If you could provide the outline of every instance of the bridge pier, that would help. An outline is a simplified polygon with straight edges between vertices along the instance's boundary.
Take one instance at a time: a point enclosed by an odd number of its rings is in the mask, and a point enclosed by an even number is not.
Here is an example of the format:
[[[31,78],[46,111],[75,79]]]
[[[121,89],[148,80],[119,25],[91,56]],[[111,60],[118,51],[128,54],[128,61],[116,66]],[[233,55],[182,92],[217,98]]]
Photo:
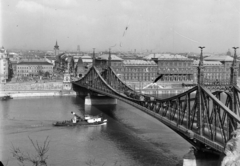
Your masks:
[[[85,97],[85,105],[116,105],[117,103],[117,99],[106,96],[93,96],[89,95]]]
[[[207,152],[198,151],[193,148],[192,147],[188,153],[184,155],[183,159],[182,164],[178,164],[178,166],[210,166],[221,166],[221,161],[222,163],[223,156],[222,156]]]
[[[179,164],[179,166],[208,166],[212,165],[217,166],[221,166],[221,161],[222,163],[223,156],[222,156],[215,154],[207,152],[197,151],[193,148],[191,148],[189,152],[183,156],[183,164]]]

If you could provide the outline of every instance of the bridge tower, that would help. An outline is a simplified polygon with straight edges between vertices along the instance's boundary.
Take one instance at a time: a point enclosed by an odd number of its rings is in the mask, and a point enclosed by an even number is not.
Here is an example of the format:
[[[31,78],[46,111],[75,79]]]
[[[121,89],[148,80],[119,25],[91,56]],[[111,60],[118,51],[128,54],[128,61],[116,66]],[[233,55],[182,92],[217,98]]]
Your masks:
[[[230,94],[232,99],[232,107],[231,105],[232,109],[231,110],[239,116],[239,112],[236,110],[238,110],[237,107],[237,97],[238,93],[235,91],[233,87],[236,86],[237,86],[237,82],[238,70],[237,57],[236,50],[239,48],[237,47],[233,47],[234,51],[234,56],[231,68],[230,83],[231,90]]]
[[[239,48],[237,47],[233,47],[234,51],[234,55],[233,62],[231,68],[231,72],[230,83],[232,86],[236,86],[237,84],[237,80],[238,70],[237,61],[237,57],[236,50]]]
[[[108,60],[108,64],[107,68],[110,68],[111,66],[111,48],[109,48],[109,55]],[[107,76],[108,75],[107,81],[111,86],[111,74],[109,70],[106,72],[108,72]]]
[[[200,46],[201,51],[199,63],[198,70],[198,93],[196,94],[198,99],[198,111],[197,109],[198,113],[197,112],[198,119],[197,117],[198,122],[197,123],[198,127],[198,131],[201,136],[203,135],[204,126],[203,125],[203,114],[202,107],[201,90],[201,86],[205,85],[204,84],[204,72],[203,55],[203,48],[206,48]]]

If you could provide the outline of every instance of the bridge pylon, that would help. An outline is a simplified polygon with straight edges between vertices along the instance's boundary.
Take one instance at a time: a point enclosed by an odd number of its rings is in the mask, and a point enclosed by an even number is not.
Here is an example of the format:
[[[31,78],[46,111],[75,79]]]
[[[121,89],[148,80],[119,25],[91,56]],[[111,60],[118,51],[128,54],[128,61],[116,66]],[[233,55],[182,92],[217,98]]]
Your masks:
[[[231,69],[230,80],[231,91],[230,94],[232,99],[232,103],[231,110],[236,114],[239,116],[239,112],[237,108],[238,93],[235,89],[236,86],[237,88],[237,80],[238,72],[237,59],[237,55],[236,50],[239,48],[237,47],[233,47],[234,51],[234,55],[232,65],[230,69]],[[234,124],[237,125],[239,128],[240,126],[240,124]]]
[[[197,122],[199,135],[203,135],[204,126],[203,125],[203,114],[201,94],[201,86],[205,85],[204,84],[204,72],[203,55],[203,48],[204,48],[206,47],[199,46],[199,47],[201,50],[199,63],[198,68],[198,90],[196,95],[197,95],[198,106],[197,111],[197,120],[198,120]]]

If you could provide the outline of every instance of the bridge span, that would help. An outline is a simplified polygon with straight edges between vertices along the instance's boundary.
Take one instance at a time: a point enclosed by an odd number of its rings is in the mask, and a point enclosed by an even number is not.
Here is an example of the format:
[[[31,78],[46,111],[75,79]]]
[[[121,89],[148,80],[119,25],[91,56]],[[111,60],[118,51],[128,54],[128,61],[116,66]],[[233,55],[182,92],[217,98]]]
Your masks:
[[[190,143],[197,149],[203,151],[208,151],[220,154],[224,153],[224,149],[227,142],[233,137],[232,132],[236,130],[240,122],[239,112],[240,104],[239,96],[240,90],[237,86],[237,72],[236,51],[235,54],[231,69],[231,75],[230,80],[218,80],[218,82],[212,81],[205,82],[204,75],[203,56],[201,51],[199,66],[198,67],[198,83],[193,87],[185,92],[166,99],[157,98],[153,96],[145,95],[135,91],[124,83],[117,75],[111,67],[111,62],[108,66],[101,74],[94,65],[94,59],[93,61],[93,65],[86,75],[79,80],[72,82],[73,91],[76,91],[78,95],[85,96],[102,94],[123,101],[143,111],[159,120],[177,133]]]

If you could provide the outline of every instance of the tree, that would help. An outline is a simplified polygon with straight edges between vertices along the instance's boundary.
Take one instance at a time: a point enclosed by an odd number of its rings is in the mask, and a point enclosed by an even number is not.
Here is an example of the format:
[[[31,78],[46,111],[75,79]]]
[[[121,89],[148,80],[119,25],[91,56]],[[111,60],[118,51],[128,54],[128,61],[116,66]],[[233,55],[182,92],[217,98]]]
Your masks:
[[[44,74],[44,77],[49,77],[50,75],[50,74],[47,70]]]
[[[39,70],[38,73],[39,76],[43,76],[44,72],[41,70]]]
[[[49,148],[49,143],[48,136],[45,140],[42,146],[40,145],[39,144],[37,140],[36,143],[29,137],[28,137],[35,150],[38,153],[35,155],[30,156],[29,153],[24,153],[24,152],[19,149],[21,148],[16,148],[13,146],[12,152],[13,156],[19,163],[19,165],[24,166],[25,166],[25,163],[32,163],[33,166],[47,166],[47,162],[46,161],[48,157],[46,154],[48,152]]]

